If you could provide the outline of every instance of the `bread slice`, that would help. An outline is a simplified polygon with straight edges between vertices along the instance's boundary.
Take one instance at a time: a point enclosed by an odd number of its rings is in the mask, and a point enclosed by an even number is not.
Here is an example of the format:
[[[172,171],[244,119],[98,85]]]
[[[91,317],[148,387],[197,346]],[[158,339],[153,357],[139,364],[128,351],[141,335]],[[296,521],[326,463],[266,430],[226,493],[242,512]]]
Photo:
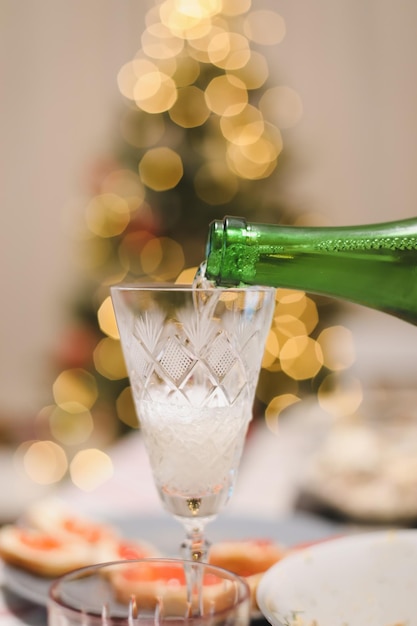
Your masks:
[[[233,572],[245,578],[250,588],[251,593],[252,609],[257,610],[256,597],[256,593],[258,585],[263,573],[284,557],[288,550],[283,546],[270,539],[246,539],[244,540],[233,540],[217,542],[212,545],[209,555],[209,563]]]
[[[91,544],[97,544],[102,541],[119,537],[119,533],[111,525],[102,523],[80,514],[74,511],[59,499],[45,499],[31,506],[27,511],[24,517],[24,521],[25,525],[42,531],[51,533],[67,541],[76,540],[85,541]]]
[[[0,530],[0,557],[7,563],[18,567],[42,577],[54,577],[59,576],[73,569],[86,566],[92,564],[95,559],[94,552],[87,542],[68,542],[53,534],[35,529],[23,528],[13,525],[5,525]]]
[[[158,612],[165,617],[184,617],[201,608],[204,615],[211,615],[226,610],[234,605],[236,600],[236,587],[234,581],[222,578],[211,572],[207,572],[204,577],[201,595],[197,592],[198,584],[193,589],[191,594],[187,594],[187,583],[184,569],[180,566],[162,562],[139,564],[128,563],[123,568],[119,566],[110,572],[110,579],[118,601],[126,604],[130,603],[140,612],[148,610],[152,611],[158,605]]]

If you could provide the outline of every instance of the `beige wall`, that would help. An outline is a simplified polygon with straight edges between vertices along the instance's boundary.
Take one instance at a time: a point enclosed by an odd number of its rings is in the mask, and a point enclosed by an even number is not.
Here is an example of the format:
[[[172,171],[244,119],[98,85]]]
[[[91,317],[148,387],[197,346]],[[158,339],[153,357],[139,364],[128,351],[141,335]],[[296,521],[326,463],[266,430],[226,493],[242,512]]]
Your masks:
[[[0,201],[1,210],[0,235],[1,310],[0,325],[0,416],[6,411],[36,411],[43,399],[48,355],[56,340],[64,303],[71,301],[72,277],[72,240],[69,233],[81,217],[74,208],[80,203],[74,201],[86,188],[86,171],[110,145],[121,101],[116,84],[117,70],[138,50],[143,24],[144,1],[130,0],[2,0],[0,7],[1,140],[0,147],[1,170]]]
[[[314,0],[278,1],[269,3],[278,7],[286,17],[287,35],[276,55],[277,62],[282,64],[288,82],[298,90],[304,102],[304,116],[292,138],[297,140],[295,155],[301,158],[302,170],[298,173],[295,185],[298,195],[306,205],[311,203],[320,208],[336,223],[363,223],[416,215],[417,179],[414,173],[417,163],[417,6],[414,0],[368,0],[364,2],[348,0]]]
[[[116,85],[117,70],[138,48],[144,12],[152,0],[2,0],[0,7],[1,136],[0,235],[1,310],[0,325],[0,413],[37,411],[42,400],[49,351],[55,343],[65,300],[70,300],[74,284],[70,231],[82,216],[70,209],[84,189],[84,174],[96,157],[108,148],[117,119],[117,109],[121,102]],[[412,216],[415,212],[417,185],[414,171],[417,161],[417,4],[412,0],[369,0],[365,1],[339,0],[254,0],[253,7],[275,6],[287,21],[287,35],[282,44],[269,52],[275,83],[286,83],[299,91],[304,103],[304,117],[295,131],[288,131],[283,139],[291,145],[299,166],[290,191],[304,206],[322,210],[334,223],[354,223]]]

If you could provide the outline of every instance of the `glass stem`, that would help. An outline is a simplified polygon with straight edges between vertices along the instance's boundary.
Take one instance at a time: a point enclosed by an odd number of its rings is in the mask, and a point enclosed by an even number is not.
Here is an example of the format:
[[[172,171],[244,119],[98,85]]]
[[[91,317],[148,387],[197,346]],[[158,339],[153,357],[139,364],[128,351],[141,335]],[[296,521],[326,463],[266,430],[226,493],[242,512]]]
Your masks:
[[[202,562],[207,562],[210,545],[204,535],[204,524],[190,526],[186,523],[186,537],[181,546],[181,554],[182,558],[191,563],[185,564],[185,570],[187,585],[187,593],[191,614],[203,615],[202,595],[201,593],[203,570],[197,569],[195,563]]]
[[[204,535],[204,526],[194,526],[186,529],[186,538],[181,545],[181,554],[184,559],[192,561],[198,561],[207,562],[210,544],[206,539]]]

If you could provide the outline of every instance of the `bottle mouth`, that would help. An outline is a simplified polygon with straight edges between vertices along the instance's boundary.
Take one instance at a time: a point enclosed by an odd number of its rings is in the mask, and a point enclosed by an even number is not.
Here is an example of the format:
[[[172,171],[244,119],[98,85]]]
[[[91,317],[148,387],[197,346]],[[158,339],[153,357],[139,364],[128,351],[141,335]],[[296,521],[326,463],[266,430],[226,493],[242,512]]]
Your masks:
[[[230,216],[226,216],[221,220],[215,220],[210,223],[206,251],[206,258],[207,262],[206,269],[206,277],[218,284],[224,284],[226,278],[224,274],[225,270],[224,264],[227,247],[233,242],[237,235],[241,238],[242,234],[247,232],[247,223],[243,218]],[[228,281],[228,286],[236,286],[240,282],[237,280]]]

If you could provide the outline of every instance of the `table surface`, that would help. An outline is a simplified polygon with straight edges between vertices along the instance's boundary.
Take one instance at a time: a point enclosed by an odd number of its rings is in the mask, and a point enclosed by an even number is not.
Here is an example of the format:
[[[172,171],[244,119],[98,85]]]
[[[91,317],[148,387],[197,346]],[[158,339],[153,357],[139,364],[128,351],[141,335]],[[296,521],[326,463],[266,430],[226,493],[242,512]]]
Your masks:
[[[298,513],[276,521],[236,517],[227,515],[213,523],[209,533],[210,541],[231,538],[263,537],[276,539],[284,544],[292,545],[305,541],[312,541],[340,533],[341,529],[338,525],[307,514]],[[3,564],[0,569],[0,624],[6,626],[23,623],[35,626],[45,624],[46,616],[45,605],[49,583]],[[155,517],[147,516],[140,518],[126,518],[113,521],[121,530],[125,536],[138,537],[154,542],[165,554],[172,554],[182,537],[182,533],[178,523],[168,517],[160,515]]]

